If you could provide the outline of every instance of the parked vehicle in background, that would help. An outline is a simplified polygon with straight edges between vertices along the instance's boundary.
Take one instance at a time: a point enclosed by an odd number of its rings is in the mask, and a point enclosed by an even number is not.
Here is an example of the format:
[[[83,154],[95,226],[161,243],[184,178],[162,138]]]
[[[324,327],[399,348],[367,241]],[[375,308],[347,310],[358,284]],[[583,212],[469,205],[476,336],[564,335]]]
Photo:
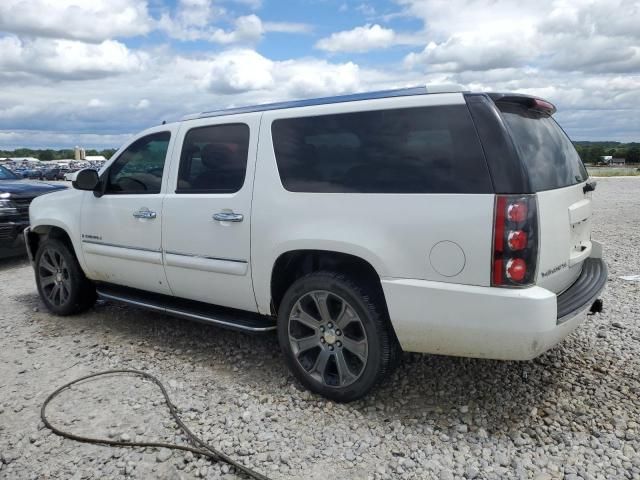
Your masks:
[[[74,181],[76,177],[76,175],[79,170],[70,170],[64,174],[64,180],[69,181]]]
[[[40,182],[32,182],[23,179],[11,171],[0,165],[0,258],[25,253],[22,233],[29,223],[29,205],[36,196],[67,188],[60,185],[52,185]]]
[[[23,173],[23,178],[32,179],[43,180],[44,178],[44,173],[42,170],[38,169],[28,169],[30,170],[25,170]]]
[[[596,299],[608,279],[600,244],[591,239],[592,193],[595,187],[567,136],[553,119],[554,105],[527,95],[471,93],[456,90],[416,88],[208,112],[149,129],[121,148],[99,173],[92,169],[78,172],[72,189],[31,204],[32,227],[25,232],[40,297],[50,311],[65,316],[90,308],[97,296],[249,332],[276,330],[289,370],[309,389],[341,402],[362,397],[391,370],[400,350],[510,360],[532,359],[556,344],[584,320],[588,311],[601,308]]]
[[[64,176],[67,171],[67,170],[56,167],[45,170],[43,175],[45,180],[64,180]]]

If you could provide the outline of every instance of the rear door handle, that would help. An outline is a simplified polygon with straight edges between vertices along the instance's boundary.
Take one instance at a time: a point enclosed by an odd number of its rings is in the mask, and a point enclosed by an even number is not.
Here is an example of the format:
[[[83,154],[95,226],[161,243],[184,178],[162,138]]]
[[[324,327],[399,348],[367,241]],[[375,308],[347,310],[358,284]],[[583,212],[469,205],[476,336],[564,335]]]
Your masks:
[[[158,216],[157,215],[155,211],[152,211],[147,208],[143,207],[133,213],[133,217],[143,219],[154,219]]]
[[[242,222],[244,218],[242,214],[235,213],[231,212],[220,212],[213,214],[212,218],[217,221],[222,222]]]

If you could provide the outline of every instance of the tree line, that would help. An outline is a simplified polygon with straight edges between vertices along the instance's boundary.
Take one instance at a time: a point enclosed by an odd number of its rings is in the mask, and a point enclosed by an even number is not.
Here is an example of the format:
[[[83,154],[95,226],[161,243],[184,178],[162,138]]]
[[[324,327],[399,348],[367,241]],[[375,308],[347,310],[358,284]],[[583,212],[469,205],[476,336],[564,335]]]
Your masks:
[[[602,156],[611,156],[615,158],[624,158],[627,163],[640,163],[640,143],[636,142],[626,143],[605,141],[601,142],[578,141],[573,143],[576,149],[581,158],[584,163],[598,163]]]
[[[32,157],[43,161],[47,161],[67,159],[75,159],[75,153],[74,149],[62,149],[58,150],[48,149],[38,149],[20,148],[13,150],[0,150],[0,158],[13,157]],[[85,154],[89,156],[94,156],[101,155],[108,159],[118,150],[110,148],[101,150],[91,149],[86,150]]]

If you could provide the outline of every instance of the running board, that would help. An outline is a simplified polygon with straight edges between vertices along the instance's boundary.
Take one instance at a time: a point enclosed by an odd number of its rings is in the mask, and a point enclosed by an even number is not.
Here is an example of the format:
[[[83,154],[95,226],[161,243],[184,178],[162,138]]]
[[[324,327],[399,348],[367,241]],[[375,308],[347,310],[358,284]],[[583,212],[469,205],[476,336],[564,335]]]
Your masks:
[[[178,317],[215,325],[226,328],[240,331],[256,333],[271,331],[276,329],[276,324],[273,318],[255,313],[224,307],[217,306],[201,302],[178,298],[131,288],[101,283],[96,286],[98,296],[103,299],[128,304]]]

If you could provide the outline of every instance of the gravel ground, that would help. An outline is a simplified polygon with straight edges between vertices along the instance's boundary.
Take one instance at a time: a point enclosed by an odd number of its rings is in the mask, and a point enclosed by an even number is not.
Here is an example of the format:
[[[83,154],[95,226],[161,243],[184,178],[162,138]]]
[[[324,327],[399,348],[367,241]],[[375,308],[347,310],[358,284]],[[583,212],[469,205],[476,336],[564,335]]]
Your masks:
[[[401,365],[384,386],[364,400],[346,405],[335,404],[301,390],[285,369],[274,336],[250,336],[103,302],[83,315],[65,319],[46,314],[38,299],[31,270],[25,259],[0,261],[0,478],[238,478],[228,466],[169,450],[112,448],[76,443],[50,434],[39,420],[39,408],[47,394],[63,383],[86,374],[116,367],[143,369],[161,377],[192,430],[235,457],[274,478],[342,478],[365,479],[400,478],[530,478],[541,479],[640,478],[640,284],[617,279],[620,275],[640,273],[640,179],[601,179],[597,188],[594,237],[605,241],[610,274],[603,314],[592,316],[559,346],[531,362],[505,362],[406,354]],[[78,433],[128,439],[159,439],[184,443],[153,385],[135,378],[110,378],[82,384],[54,402],[50,411],[55,421]]]

